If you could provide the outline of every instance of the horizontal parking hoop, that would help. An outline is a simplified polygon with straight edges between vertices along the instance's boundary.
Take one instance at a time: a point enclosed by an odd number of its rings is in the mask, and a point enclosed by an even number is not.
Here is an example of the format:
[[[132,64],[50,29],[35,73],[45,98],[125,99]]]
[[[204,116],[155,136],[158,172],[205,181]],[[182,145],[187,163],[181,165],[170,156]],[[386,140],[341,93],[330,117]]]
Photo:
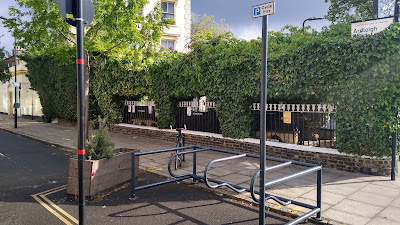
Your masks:
[[[258,155],[245,153],[223,149],[194,145],[193,145],[191,146],[179,147],[142,152],[136,153],[132,153],[132,164],[131,195],[131,199],[135,198],[136,191],[184,180],[189,179],[193,179],[193,182],[205,183],[207,187],[214,189],[225,186],[238,193],[246,192],[250,192],[253,199],[257,202],[260,200],[254,196],[260,194],[260,191],[255,190],[255,183],[261,171],[259,169],[251,178],[250,188],[246,188],[239,185],[211,178],[208,177],[208,172],[211,166],[215,163],[246,157],[253,158],[260,158]],[[265,183],[265,187],[270,187],[277,184],[317,171],[317,206],[312,205],[282,197],[266,193],[264,192],[265,200],[273,200],[283,206],[291,204],[307,208],[311,210],[286,224],[296,224],[301,222],[313,215],[317,213],[317,219],[322,219],[321,214],[321,194],[322,166],[313,164],[272,157],[266,157],[266,160],[279,162],[280,164],[265,168],[265,171],[271,171],[292,165],[303,166],[309,168]],[[150,155],[167,152],[176,152],[169,157],[168,166],[168,171],[172,179],[136,187],[135,184],[135,159],[137,156]],[[171,168],[171,164],[174,158],[180,155],[187,155],[189,154],[193,155],[193,160],[192,173],[174,174]],[[197,153],[206,151],[210,151],[234,155],[232,156],[218,158],[210,161],[206,164],[203,177],[198,175],[196,167],[197,159]],[[217,184],[212,186],[210,182]]]

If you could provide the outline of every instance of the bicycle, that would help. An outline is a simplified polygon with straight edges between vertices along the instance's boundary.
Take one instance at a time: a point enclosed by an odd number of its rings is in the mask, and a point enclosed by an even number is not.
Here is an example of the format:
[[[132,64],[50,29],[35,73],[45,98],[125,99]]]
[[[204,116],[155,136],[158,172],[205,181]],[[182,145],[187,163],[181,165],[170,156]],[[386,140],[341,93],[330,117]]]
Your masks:
[[[184,128],[177,128],[174,130],[178,131],[177,140],[176,148],[177,147],[182,147],[184,146],[184,142],[185,136],[182,132],[182,130],[186,130],[186,125],[184,125]],[[175,170],[177,170],[179,164],[179,167],[182,167],[182,162],[186,160],[185,159],[184,154],[180,154],[175,157]],[[175,153],[179,153],[180,152],[184,150],[175,150]],[[171,130],[173,130],[172,125],[170,125]]]

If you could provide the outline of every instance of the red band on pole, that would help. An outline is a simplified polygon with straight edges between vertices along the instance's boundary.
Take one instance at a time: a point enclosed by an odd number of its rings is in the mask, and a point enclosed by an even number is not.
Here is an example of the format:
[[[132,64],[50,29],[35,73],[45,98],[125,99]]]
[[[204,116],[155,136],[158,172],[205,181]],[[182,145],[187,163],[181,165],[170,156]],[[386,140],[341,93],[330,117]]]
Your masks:
[[[84,60],[82,59],[77,59],[76,62],[78,64],[84,64]]]
[[[86,154],[85,150],[78,150],[78,155],[85,155]]]

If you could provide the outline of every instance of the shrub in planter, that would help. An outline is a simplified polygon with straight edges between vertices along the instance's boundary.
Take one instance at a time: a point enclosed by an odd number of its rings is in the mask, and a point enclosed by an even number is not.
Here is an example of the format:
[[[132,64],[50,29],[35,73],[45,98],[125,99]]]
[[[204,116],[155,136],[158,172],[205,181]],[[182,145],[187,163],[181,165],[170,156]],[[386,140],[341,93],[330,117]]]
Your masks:
[[[108,128],[106,124],[106,120],[99,117],[99,128],[98,132],[92,132],[89,136],[88,140],[86,143],[86,159],[89,160],[97,160],[105,158],[110,158],[115,155],[114,154],[114,145],[108,135]]]
[[[95,197],[99,194],[131,179],[132,158],[130,152],[138,152],[137,150],[131,149],[118,149],[114,150],[114,145],[111,141],[108,135],[108,129],[105,120],[99,119],[99,131],[91,133],[86,147],[85,174],[85,195],[91,199]],[[78,159],[69,159],[67,194],[78,196]],[[136,171],[139,168],[138,161],[136,158],[135,165]]]

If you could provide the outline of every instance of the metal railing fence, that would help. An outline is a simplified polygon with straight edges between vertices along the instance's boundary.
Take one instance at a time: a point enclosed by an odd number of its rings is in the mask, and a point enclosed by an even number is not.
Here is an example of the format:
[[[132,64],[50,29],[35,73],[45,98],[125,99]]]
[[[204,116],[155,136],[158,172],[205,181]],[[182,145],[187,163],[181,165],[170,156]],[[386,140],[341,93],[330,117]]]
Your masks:
[[[335,107],[327,104],[267,104],[267,132],[266,136],[268,140],[276,141],[293,144],[321,147],[336,148],[336,134]],[[177,104],[178,109],[177,118],[177,127],[182,127],[186,126],[188,130],[216,133],[221,134],[220,124],[215,109],[216,105],[214,102],[188,101],[182,101]],[[124,116],[124,123],[149,126],[156,126],[157,120],[153,101],[148,101],[144,102],[138,101],[125,101]],[[251,126],[253,138],[259,138],[260,122],[260,103],[254,103],[251,107],[251,115],[253,119]]]

